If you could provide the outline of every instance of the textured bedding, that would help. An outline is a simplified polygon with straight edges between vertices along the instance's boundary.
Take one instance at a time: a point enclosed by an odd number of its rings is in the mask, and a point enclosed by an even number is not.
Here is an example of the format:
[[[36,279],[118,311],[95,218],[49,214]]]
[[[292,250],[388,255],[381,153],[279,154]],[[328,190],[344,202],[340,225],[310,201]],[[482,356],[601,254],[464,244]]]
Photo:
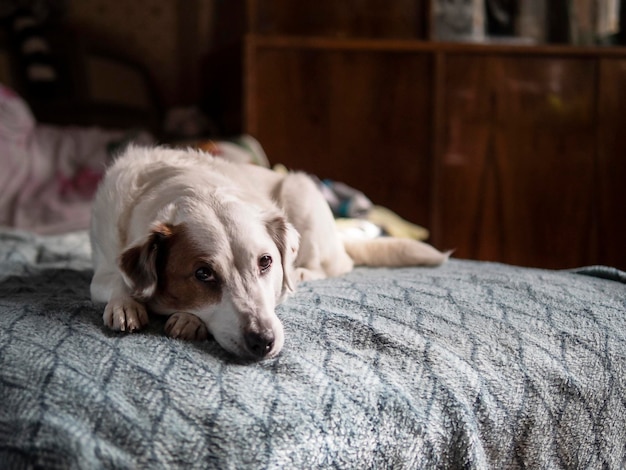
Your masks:
[[[277,310],[286,327],[287,342],[279,358],[258,363],[241,362],[225,354],[215,342],[183,342],[162,336],[163,320],[155,317],[147,330],[130,336],[107,331],[101,324],[102,307],[89,301],[90,266],[88,241],[85,232],[49,238],[8,231],[0,233],[0,466],[10,468],[395,468],[623,468],[626,462],[626,273],[600,266],[574,271],[549,271],[453,259],[441,268],[359,269],[341,278],[306,283]]]

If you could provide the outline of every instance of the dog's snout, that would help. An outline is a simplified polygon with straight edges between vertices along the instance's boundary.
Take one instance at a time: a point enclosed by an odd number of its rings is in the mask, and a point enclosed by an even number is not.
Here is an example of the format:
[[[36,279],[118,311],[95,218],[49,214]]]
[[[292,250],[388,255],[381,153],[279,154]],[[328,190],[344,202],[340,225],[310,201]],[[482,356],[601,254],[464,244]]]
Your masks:
[[[275,337],[273,333],[270,329],[260,332],[250,331],[245,334],[245,340],[247,348],[252,355],[259,358],[265,357],[273,349]]]

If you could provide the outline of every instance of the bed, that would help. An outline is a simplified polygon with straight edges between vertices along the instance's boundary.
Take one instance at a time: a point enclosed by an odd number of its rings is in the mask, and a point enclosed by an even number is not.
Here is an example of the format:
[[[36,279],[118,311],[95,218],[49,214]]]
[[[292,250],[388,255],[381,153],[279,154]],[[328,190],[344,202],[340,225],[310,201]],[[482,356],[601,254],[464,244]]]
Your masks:
[[[286,328],[286,344],[279,358],[253,363],[238,360],[225,353],[214,341],[187,342],[164,337],[162,319],[153,318],[148,330],[132,335],[113,333],[102,326],[102,305],[94,305],[88,296],[91,271],[88,235],[83,231],[44,236],[7,228],[0,232],[0,460],[6,468],[484,468],[623,468],[626,458],[626,273],[604,266],[565,271],[552,271],[453,259],[439,268],[358,269],[340,278],[305,283],[277,310]]]
[[[14,469],[182,468],[186,469],[431,468],[624,468],[626,461],[626,273],[603,265],[564,271],[550,271],[453,258],[439,268],[357,269],[344,277],[305,283],[277,310],[286,330],[286,344],[277,359],[247,363],[229,356],[214,341],[186,342],[165,337],[163,318],[152,318],[148,329],[133,335],[115,333],[102,326],[103,305],[93,304],[88,294],[92,272],[87,232],[91,198],[109,158],[130,140],[151,138],[135,132],[40,126],[17,94],[0,85],[0,227],[0,290],[0,467]],[[220,152],[241,157],[232,146],[221,146]],[[253,160],[266,161],[258,145]]]

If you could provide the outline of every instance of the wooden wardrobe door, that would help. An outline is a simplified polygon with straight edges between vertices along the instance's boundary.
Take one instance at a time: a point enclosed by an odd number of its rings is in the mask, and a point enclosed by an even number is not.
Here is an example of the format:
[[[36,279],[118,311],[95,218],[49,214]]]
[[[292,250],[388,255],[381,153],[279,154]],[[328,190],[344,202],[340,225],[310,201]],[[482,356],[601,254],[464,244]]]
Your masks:
[[[440,204],[438,221],[443,247],[457,247],[457,256],[519,264],[556,268],[579,266],[591,260],[595,250],[592,212],[595,145],[595,61],[582,58],[559,58],[492,55],[481,57],[450,54],[445,62],[443,146],[437,160],[440,177],[435,202]]]
[[[436,180],[433,212],[435,216],[433,227],[434,243],[441,249],[455,249],[455,257],[481,259],[497,259],[501,257],[502,243],[498,242],[499,235],[497,207],[491,207],[495,199],[493,184],[487,186],[482,176],[486,170],[493,170],[487,159],[493,153],[489,148],[493,117],[492,104],[492,89],[489,59],[482,57],[455,55],[446,57],[440,82],[436,85],[443,89],[439,94],[442,98],[438,105],[438,112],[441,118],[438,152],[435,156],[435,170]],[[488,182],[497,183],[500,179],[493,177]]]
[[[262,142],[272,163],[282,163],[291,169],[307,171],[321,177],[344,182],[362,191],[376,204],[385,206],[411,221],[425,225],[429,222],[431,167],[430,155],[431,111],[431,55],[411,52],[368,50],[264,48],[255,48],[252,68],[253,82],[248,84],[248,131]]]

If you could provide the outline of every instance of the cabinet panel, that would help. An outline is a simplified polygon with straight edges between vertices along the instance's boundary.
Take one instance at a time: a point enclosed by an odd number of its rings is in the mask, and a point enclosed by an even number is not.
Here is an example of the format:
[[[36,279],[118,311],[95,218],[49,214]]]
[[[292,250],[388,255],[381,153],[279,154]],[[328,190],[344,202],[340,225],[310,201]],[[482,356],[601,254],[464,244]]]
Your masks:
[[[342,38],[348,37],[391,38],[428,38],[429,0],[395,0],[391,3],[387,0],[297,0],[249,0],[249,6],[252,31],[259,34],[301,35],[324,36]]]
[[[597,194],[599,235],[598,239],[599,263],[610,265],[626,270],[626,207],[624,203],[624,188],[626,184],[626,135],[623,122],[626,116],[626,59],[601,59],[600,64],[600,89],[598,130],[599,134],[598,175]]]
[[[457,256],[555,268],[585,265],[593,258],[595,247],[593,238],[592,199],[596,134],[594,125],[595,61],[582,58],[560,59],[487,56],[473,57],[450,55],[446,60],[443,97],[442,149],[437,158],[439,180],[436,198],[438,213],[436,241],[443,248],[457,248]]]
[[[254,79],[248,102],[248,130],[263,143],[271,161],[283,163],[290,168],[308,171],[322,178],[329,178],[344,182],[360,189],[377,204],[384,205],[416,223],[427,224],[429,220],[430,175],[431,93],[432,59],[430,54],[353,50],[279,49],[256,49],[254,56]]]

